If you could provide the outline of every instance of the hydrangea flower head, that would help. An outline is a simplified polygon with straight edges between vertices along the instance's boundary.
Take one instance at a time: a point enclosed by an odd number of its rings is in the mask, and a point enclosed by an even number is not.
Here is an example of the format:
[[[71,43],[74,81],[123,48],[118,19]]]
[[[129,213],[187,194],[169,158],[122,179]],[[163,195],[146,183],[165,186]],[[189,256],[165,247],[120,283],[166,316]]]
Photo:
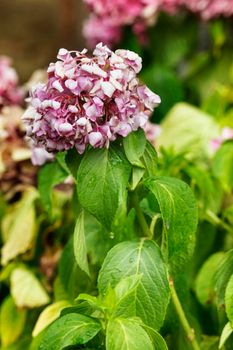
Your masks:
[[[195,13],[205,20],[209,20],[213,18],[221,16],[228,17],[233,15],[233,0],[126,0],[83,0],[87,5],[91,15],[90,16],[85,23],[83,32],[90,47],[92,47],[100,41],[112,46],[116,45],[121,40],[123,29],[127,26],[131,26],[133,32],[136,34],[140,41],[146,41],[146,27],[153,25],[159,13],[164,12],[173,15],[180,11],[187,11]]]
[[[16,72],[11,66],[11,61],[9,58],[5,57],[0,57],[0,109],[4,106],[21,104],[23,100],[23,91],[18,85],[18,77]]]
[[[121,136],[125,137],[131,132],[141,128],[145,128],[147,121],[155,106],[160,103],[160,98],[145,86],[140,84],[136,74],[141,70],[142,60],[136,53],[126,50],[118,50],[114,52],[100,43],[96,47],[91,58],[86,55],[87,49],[80,52],[60,49],[58,55],[58,62],[49,64],[48,73],[48,82],[34,87],[31,92],[30,105],[23,117],[27,126],[27,134],[33,141],[36,146],[43,147],[50,152],[63,151],[75,147],[79,153],[83,153],[87,146],[91,145],[95,148],[108,147],[110,142]]]
[[[233,0],[183,0],[184,4],[187,8],[189,10],[198,13],[205,20],[209,20],[213,18],[221,16],[228,17],[232,16],[233,14]]]
[[[157,13],[161,0],[113,0],[84,0],[88,7],[91,13],[91,15],[85,23],[83,31],[89,45],[91,47],[95,46],[99,41],[102,41],[110,46],[113,46],[120,41],[122,34],[122,29],[126,26],[132,25],[133,30],[138,36],[138,28],[140,28],[140,32],[139,39],[147,25],[154,23],[156,13]]]

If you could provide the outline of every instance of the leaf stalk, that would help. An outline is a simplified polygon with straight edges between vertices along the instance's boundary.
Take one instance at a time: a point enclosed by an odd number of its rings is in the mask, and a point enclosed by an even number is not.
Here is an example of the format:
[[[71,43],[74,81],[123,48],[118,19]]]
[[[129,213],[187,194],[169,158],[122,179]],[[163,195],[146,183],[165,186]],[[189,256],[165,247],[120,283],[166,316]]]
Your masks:
[[[182,306],[180,302],[179,298],[175,289],[174,283],[172,279],[170,277],[169,282],[169,283],[171,294],[171,298],[176,311],[178,317],[180,322],[191,345],[194,350],[200,350],[200,348],[196,338],[194,329],[191,327],[186,317]]]

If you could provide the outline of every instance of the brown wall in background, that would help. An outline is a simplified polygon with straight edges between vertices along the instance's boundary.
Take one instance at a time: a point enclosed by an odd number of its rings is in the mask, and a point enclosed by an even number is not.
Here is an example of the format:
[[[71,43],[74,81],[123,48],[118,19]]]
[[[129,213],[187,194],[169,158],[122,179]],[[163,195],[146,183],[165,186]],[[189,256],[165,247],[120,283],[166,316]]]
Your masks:
[[[54,61],[57,51],[61,46],[70,49],[82,49],[85,45],[82,36],[82,23],[85,16],[85,12],[82,0],[0,0],[0,55],[7,55],[13,58],[15,66],[19,74],[22,81],[26,81],[35,69],[46,67],[49,61]]]

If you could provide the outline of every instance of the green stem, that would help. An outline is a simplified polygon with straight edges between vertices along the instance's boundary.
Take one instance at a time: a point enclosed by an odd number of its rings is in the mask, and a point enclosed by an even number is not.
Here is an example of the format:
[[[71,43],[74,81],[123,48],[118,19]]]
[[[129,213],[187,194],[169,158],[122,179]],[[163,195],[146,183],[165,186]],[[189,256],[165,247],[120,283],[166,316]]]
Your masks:
[[[150,226],[150,230],[152,234],[154,233],[154,229],[157,222],[160,217],[161,219],[161,215],[162,214],[159,213],[155,214],[155,215],[152,219]]]
[[[200,350],[200,348],[195,336],[195,332],[193,328],[192,329],[188,321],[186,317],[183,309],[175,289],[173,280],[170,278],[169,282],[171,294],[171,298],[177,314],[181,324],[192,347],[195,350]]]
[[[133,206],[135,209],[138,221],[141,227],[143,234],[147,237],[152,238],[153,236],[153,234],[152,234],[145,218],[141,208],[139,204],[138,197],[135,191],[131,193],[131,198]]]
[[[232,234],[233,234],[233,231],[231,227],[223,221],[214,213],[210,210],[207,210],[206,213],[207,220],[211,223],[219,226],[226,230],[228,232]]]

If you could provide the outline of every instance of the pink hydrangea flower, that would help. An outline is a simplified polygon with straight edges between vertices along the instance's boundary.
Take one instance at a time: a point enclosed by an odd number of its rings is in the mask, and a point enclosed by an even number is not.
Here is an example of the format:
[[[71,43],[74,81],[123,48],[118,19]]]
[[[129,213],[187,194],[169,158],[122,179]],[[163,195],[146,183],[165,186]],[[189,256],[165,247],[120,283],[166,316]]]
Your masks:
[[[233,0],[183,0],[183,2],[187,9],[194,12],[198,13],[204,20],[209,20],[209,19],[217,17],[222,16],[228,17],[233,15]]]
[[[113,24],[111,18],[105,17],[102,18],[94,15],[92,15],[84,22],[83,33],[84,36],[87,40],[88,46],[91,47],[95,47],[95,45],[101,41],[110,46],[113,46],[120,41],[122,34],[122,30],[121,26]]]
[[[174,14],[182,7],[183,3],[184,0],[160,0],[160,10],[170,14]]]
[[[147,27],[154,24],[157,14],[161,12],[165,12],[172,15],[182,10],[187,10],[196,13],[205,20],[209,20],[212,18],[222,16],[228,17],[233,15],[233,0],[126,0],[84,0],[90,11],[91,15],[84,25],[84,34],[90,47],[93,47],[100,41],[109,45],[112,46],[116,45],[121,39],[124,26],[130,26],[141,42],[146,42],[146,37],[145,33]]]
[[[155,17],[158,10],[161,0],[113,0],[84,0],[90,9],[91,15],[84,26],[84,36],[86,37],[88,44],[92,47],[101,41],[110,46],[112,46],[121,40],[123,26],[132,25],[135,33],[144,40],[144,31],[146,26],[154,23]]]
[[[75,146],[79,153],[83,153],[89,144],[95,148],[108,147],[110,142],[121,136],[125,137],[131,132],[140,128],[144,128],[154,107],[160,103],[160,98],[144,85],[140,85],[137,75],[140,71],[142,66],[141,58],[136,53],[126,50],[118,50],[114,52],[100,43],[96,47],[91,58],[86,55],[87,49],[80,52],[60,49],[58,55],[58,61],[49,65],[48,72],[48,82],[44,84],[39,84],[33,88],[29,99],[30,105],[23,117],[27,126],[27,135],[32,139],[36,146],[45,148],[48,152],[65,151]]]
[[[32,146],[31,149],[32,153],[31,158],[32,164],[35,166],[41,166],[46,163],[54,160],[54,156],[53,154],[48,152],[42,147],[36,147]]]
[[[23,100],[23,91],[18,85],[18,77],[16,72],[11,66],[11,61],[9,58],[5,57],[0,57],[0,108],[4,106],[21,104]]]

